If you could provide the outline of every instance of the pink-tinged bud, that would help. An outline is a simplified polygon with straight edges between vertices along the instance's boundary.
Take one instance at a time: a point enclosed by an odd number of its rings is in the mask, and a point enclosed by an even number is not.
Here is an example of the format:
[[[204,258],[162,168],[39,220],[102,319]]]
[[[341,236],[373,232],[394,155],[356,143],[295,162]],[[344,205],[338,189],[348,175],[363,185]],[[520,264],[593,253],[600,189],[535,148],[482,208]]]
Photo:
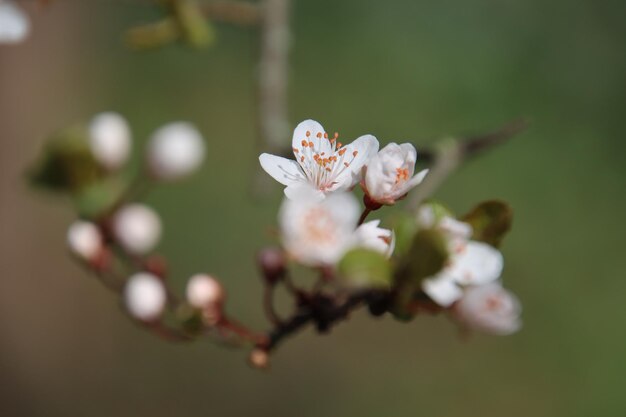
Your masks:
[[[206,152],[204,139],[199,131],[192,124],[185,122],[174,122],[166,125],[158,129],[153,135],[148,145],[147,154],[148,163],[150,171],[154,178],[161,180],[176,180],[189,174],[198,168],[202,163]]]
[[[166,304],[167,297],[165,288],[161,280],[152,274],[145,272],[141,272],[135,274],[130,277],[124,289],[124,298],[125,304],[130,315],[139,320],[147,322],[153,321],[159,318],[163,312]]]
[[[108,170],[115,170],[121,167],[128,159],[130,153],[131,143],[131,136],[130,129],[126,120],[119,114],[112,112],[106,112],[94,116],[89,125],[89,143],[91,151],[97,161]]]
[[[0,1],[0,44],[14,44],[23,41],[29,34],[31,25],[28,17],[18,5],[10,1]]]
[[[103,239],[99,229],[94,223],[79,220],[73,223],[69,228],[67,234],[67,239],[68,245],[72,253],[77,256],[86,261],[91,262],[97,259],[103,247]]]
[[[268,284],[273,285],[280,281],[284,276],[286,272],[286,261],[284,251],[278,248],[264,248],[257,253],[257,261],[264,278]]]
[[[255,348],[250,354],[248,360],[249,360],[249,364],[255,368],[260,369],[268,369],[270,361],[269,360],[269,356],[268,352],[264,350],[259,348]]]
[[[186,294],[189,304],[196,308],[204,310],[207,309],[216,310],[220,311],[225,299],[225,292],[220,282],[212,276],[204,274],[198,274],[191,277],[187,285]]]
[[[116,213],[113,219],[113,232],[117,241],[129,252],[140,255],[148,252],[153,249],[160,239],[162,226],[158,214],[152,209],[145,205],[136,203],[124,206]]]

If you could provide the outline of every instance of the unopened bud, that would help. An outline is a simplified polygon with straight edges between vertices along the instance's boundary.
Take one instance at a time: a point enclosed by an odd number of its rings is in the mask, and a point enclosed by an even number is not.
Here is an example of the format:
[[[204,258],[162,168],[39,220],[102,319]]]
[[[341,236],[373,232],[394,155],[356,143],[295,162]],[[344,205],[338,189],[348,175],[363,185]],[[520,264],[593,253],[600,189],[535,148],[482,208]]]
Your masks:
[[[175,122],[164,126],[158,129],[153,135],[148,146],[148,163],[151,173],[155,178],[163,180],[174,180],[187,175],[199,167],[203,161],[205,153],[205,144],[202,135],[192,124],[184,122]]]
[[[254,348],[256,349],[252,350],[248,358],[250,365],[258,369],[267,369],[269,366],[269,355],[267,351],[263,349],[259,348]]]
[[[103,247],[103,241],[101,233],[97,226],[93,223],[80,220],[73,223],[69,228],[67,234],[67,241],[70,249],[74,254],[87,261],[92,261],[97,258]]]
[[[167,296],[163,284],[159,278],[149,273],[143,272],[139,272],[130,277],[124,289],[124,298],[127,309],[132,316],[143,321],[152,321],[160,317],[165,307]]]
[[[263,276],[269,285],[274,285],[284,277],[286,270],[286,261],[284,251],[278,248],[265,248],[258,252],[257,257],[257,261],[261,269]]]
[[[25,39],[30,31],[30,22],[27,15],[17,5],[12,2],[6,1],[0,1],[0,43],[11,44],[20,42]]]
[[[115,215],[113,221],[113,232],[118,242],[128,251],[137,254],[144,254],[150,251],[159,241],[161,234],[161,222],[157,213],[149,207],[142,204],[131,204],[121,208]]]
[[[120,168],[127,160],[130,152],[131,144],[131,133],[127,121],[119,114],[111,112],[97,114],[91,121],[89,127],[89,143],[91,151],[97,161],[109,170],[114,170]]]
[[[187,299],[190,305],[199,309],[214,308],[221,308],[225,298],[225,292],[218,280],[209,275],[203,274],[198,274],[191,277],[187,285],[186,292]]]

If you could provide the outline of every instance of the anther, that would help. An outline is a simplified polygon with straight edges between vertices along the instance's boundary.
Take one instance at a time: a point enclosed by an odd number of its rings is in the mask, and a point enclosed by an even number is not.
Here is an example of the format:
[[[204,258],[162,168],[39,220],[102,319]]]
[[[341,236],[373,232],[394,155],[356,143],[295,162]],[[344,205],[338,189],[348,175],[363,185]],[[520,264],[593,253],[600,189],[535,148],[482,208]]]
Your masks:
[[[311,132],[309,131],[306,132],[306,137],[308,138],[311,134]]]

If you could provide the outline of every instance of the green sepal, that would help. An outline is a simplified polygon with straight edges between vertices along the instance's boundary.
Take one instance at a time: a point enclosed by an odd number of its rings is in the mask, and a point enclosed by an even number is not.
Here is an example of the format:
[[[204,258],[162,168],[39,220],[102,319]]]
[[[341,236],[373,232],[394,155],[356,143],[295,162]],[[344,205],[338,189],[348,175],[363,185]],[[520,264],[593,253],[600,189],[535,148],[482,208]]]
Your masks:
[[[490,200],[479,204],[468,213],[460,219],[470,224],[473,229],[472,239],[487,243],[495,247],[499,246],[506,233],[511,229],[513,217],[513,213],[512,209],[507,203],[497,200]]]
[[[449,255],[445,236],[438,229],[422,229],[415,234],[405,263],[405,271],[403,274],[406,278],[413,281],[420,282],[425,278],[435,275],[444,267]]]
[[[389,260],[383,255],[378,252],[362,248],[359,248],[348,251],[343,257],[339,263],[337,268],[342,280],[348,287],[357,288],[377,288],[382,289],[389,288],[392,280],[392,269]]]
[[[86,128],[82,126],[63,129],[52,136],[45,146],[39,160],[27,174],[30,183],[34,186],[58,192],[76,193],[105,177],[106,173],[102,166],[97,162],[89,148]]]
[[[394,257],[402,257],[407,253],[411,246],[414,236],[418,229],[418,225],[414,215],[404,212],[399,212],[391,219],[392,229],[395,235],[395,242]]]
[[[73,196],[76,209],[79,215],[84,218],[97,218],[111,208],[114,204],[120,200],[127,187],[127,181],[121,179],[117,177],[110,177],[85,187]]]

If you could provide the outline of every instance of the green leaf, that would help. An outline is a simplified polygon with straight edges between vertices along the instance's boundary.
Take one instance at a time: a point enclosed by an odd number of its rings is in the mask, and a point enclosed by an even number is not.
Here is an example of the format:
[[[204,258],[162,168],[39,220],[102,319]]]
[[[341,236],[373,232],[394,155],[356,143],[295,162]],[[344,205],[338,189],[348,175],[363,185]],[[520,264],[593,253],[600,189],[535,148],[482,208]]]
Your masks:
[[[133,49],[142,50],[158,48],[168,45],[172,43],[180,38],[180,33],[179,26],[176,19],[170,17],[156,22],[133,27],[126,31],[124,38],[127,45]]]
[[[358,248],[350,251],[344,255],[338,265],[338,271],[343,281],[350,287],[363,288],[389,288],[392,278],[390,262],[383,255],[378,252],[367,249]]]
[[[121,197],[127,188],[127,182],[115,177],[112,177],[90,185],[84,188],[78,193],[74,194],[74,199],[77,210],[80,216],[86,218],[95,218],[102,214],[108,209],[112,207]]]
[[[405,266],[404,278],[416,281],[420,281],[425,278],[435,275],[444,267],[449,255],[447,247],[447,242],[443,234],[439,231],[435,229],[422,229],[414,236]]]
[[[197,3],[192,0],[175,0],[173,3],[173,12],[178,22],[183,39],[191,46],[199,48],[207,47],[213,44],[215,40],[215,33],[213,27],[204,16]]]
[[[56,133],[46,144],[39,160],[27,175],[31,184],[35,186],[58,192],[64,192],[75,193],[100,180],[106,174],[102,166],[98,164],[89,148],[86,129],[82,126],[65,129]]]
[[[399,212],[391,221],[392,226],[395,236],[395,243],[394,256],[400,257],[406,254],[410,248],[415,234],[417,232],[418,226],[414,215],[404,212]]]
[[[482,202],[462,218],[461,220],[470,224],[473,228],[473,234],[472,239],[487,243],[495,247],[499,246],[503,238],[512,227],[513,212],[510,206],[504,202],[496,200]]]

